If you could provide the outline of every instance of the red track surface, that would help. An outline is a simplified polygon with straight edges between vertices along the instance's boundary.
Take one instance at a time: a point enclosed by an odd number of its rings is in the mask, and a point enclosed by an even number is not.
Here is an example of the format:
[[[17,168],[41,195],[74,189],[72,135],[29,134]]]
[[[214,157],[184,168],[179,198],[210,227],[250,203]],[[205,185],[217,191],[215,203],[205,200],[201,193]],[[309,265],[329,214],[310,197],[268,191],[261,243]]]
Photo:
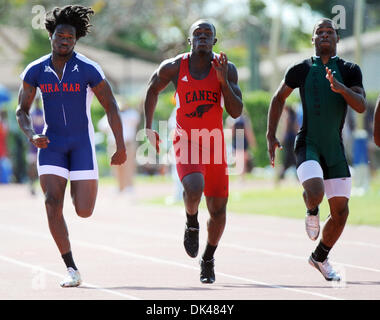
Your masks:
[[[171,186],[137,186],[135,200],[131,201],[124,195],[116,195],[112,187],[100,186],[95,212],[91,218],[83,219],[76,216],[67,191],[64,213],[69,229],[73,255],[84,282],[79,288],[61,289],[58,282],[65,276],[65,267],[53,240],[49,233],[42,196],[31,197],[25,186],[1,185],[0,190],[0,299],[121,299],[166,300],[258,300],[380,299],[380,228],[360,226],[347,226],[340,240],[330,255],[331,262],[339,267],[344,275],[344,281],[338,285],[325,281],[320,274],[307,263],[307,259],[316,244],[306,237],[303,220],[288,219],[228,213],[227,226],[215,256],[216,283],[209,285],[200,284],[198,258],[190,259],[183,249],[184,207],[169,207],[149,206],[144,203],[144,197],[153,193],[167,195],[171,193]],[[200,235],[201,253],[205,245],[207,212],[201,210],[199,216],[201,228]]]

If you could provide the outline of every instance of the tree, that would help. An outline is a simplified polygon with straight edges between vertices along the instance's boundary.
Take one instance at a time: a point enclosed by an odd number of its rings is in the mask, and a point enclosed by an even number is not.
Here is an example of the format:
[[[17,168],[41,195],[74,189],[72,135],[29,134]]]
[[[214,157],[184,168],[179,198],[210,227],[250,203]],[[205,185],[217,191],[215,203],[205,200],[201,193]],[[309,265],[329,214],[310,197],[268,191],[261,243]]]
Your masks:
[[[221,4],[215,5],[215,1],[211,0],[114,0],[110,1],[100,0],[77,0],[75,3],[92,7],[96,14],[91,20],[93,26],[89,35],[80,41],[95,46],[116,51],[126,56],[132,56],[159,63],[164,59],[175,55],[187,49],[187,41],[189,27],[196,20],[200,18],[211,18],[217,29],[218,42],[216,50],[223,39],[238,39],[238,34],[244,27],[244,19],[226,14],[229,9],[230,4]],[[34,15],[31,9],[36,5],[43,6],[48,12],[56,6],[64,6],[74,2],[70,0],[53,1],[43,0],[34,0],[30,1],[22,0],[0,0],[0,24],[9,24],[26,28],[32,32],[32,22]],[[245,10],[242,15],[247,15]]]

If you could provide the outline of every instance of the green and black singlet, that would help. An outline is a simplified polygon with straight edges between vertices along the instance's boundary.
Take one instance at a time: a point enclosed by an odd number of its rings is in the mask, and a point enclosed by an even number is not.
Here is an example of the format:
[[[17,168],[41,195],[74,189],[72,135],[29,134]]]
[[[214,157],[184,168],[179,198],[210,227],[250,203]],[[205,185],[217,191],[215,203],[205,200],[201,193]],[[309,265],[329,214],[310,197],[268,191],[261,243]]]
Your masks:
[[[295,150],[297,161],[297,169],[301,163],[310,160],[315,160],[319,162],[323,170],[324,175],[324,179],[344,177],[349,177],[350,174],[345,155],[342,139],[342,132],[347,110],[347,104],[341,94],[336,93],[331,90],[330,83],[326,76],[326,67],[331,69],[335,78],[349,88],[354,86],[358,86],[363,88],[361,71],[358,65],[345,61],[337,56],[330,58],[327,64],[323,64],[321,58],[315,56],[291,67],[287,71],[285,77],[285,84],[293,89],[299,88],[302,103],[303,113],[303,122],[295,141]]]

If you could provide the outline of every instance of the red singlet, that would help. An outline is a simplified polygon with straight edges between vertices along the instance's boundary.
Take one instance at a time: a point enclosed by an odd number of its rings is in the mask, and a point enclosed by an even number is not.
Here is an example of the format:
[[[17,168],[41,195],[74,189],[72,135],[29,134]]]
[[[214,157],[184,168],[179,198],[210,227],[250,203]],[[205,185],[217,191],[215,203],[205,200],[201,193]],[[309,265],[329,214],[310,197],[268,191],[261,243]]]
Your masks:
[[[176,113],[176,129],[174,141],[174,147],[176,158],[176,165],[178,174],[181,181],[187,175],[191,173],[198,172],[203,174],[205,182],[204,192],[205,196],[216,197],[228,197],[228,176],[223,129],[223,118],[222,95],[219,80],[218,82],[216,72],[212,65],[208,76],[201,80],[196,80],[190,75],[189,68],[189,60],[190,54],[186,53],[182,57],[177,85],[177,90],[175,95],[177,112]]]

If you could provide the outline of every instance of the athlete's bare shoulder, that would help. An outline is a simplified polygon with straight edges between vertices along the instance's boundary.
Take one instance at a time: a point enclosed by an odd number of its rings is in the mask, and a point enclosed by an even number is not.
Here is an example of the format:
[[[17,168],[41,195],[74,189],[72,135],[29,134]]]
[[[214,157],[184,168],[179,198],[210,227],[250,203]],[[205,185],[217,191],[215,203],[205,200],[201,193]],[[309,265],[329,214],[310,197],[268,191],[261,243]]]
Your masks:
[[[157,70],[157,73],[158,77],[162,79],[166,79],[175,83],[177,82],[181,61],[184,55],[185,54],[180,54],[175,57],[164,60],[160,65]]]
[[[231,74],[235,76],[237,76],[238,72],[236,67],[234,63],[230,61],[228,61],[228,69],[229,75]]]

